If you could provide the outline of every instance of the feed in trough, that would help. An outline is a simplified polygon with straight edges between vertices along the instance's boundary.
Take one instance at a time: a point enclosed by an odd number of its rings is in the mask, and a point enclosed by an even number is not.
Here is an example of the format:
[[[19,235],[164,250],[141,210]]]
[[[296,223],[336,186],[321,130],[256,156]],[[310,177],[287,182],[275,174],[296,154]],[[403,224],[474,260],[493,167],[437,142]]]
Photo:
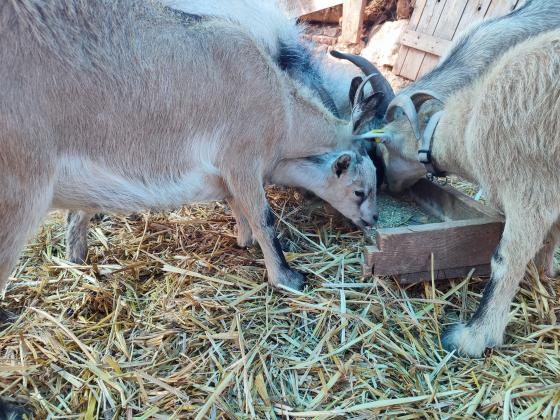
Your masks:
[[[379,217],[378,228],[390,228],[408,225],[420,225],[441,222],[441,218],[429,213],[423,209],[409,196],[396,197],[391,195],[382,193],[378,195],[377,202]]]

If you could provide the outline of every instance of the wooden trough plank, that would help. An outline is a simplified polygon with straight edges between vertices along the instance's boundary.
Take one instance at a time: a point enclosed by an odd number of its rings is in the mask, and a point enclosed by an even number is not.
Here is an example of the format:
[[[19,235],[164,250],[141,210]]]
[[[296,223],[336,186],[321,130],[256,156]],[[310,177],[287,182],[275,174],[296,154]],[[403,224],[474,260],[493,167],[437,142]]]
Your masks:
[[[466,276],[474,269],[473,275],[478,276],[489,276],[491,273],[491,264],[485,264],[472,267],[461,267],[449,269],[438,270],[434,270],[434,280],[436,281],[457,278],[461,278]],[[432,278],[432,272],[422,272],[418,273],[409,273],[398,275],[400,283],[407,284],[416,283],[424,281],[430,281]]]
[[[342,30],[341,39],[342,43],[355,44],[360,42],[364,14],[364,10],[366,5],[366,0],[344,0],[343,5]]]
[[[409,190],[409,194],[414,200],[418,204],[426,211],[446,221],[453,220],[463,220],[480,218],[486,216],[494,219],[498,221],[502,221],[502,216],[499,212],[492,209],[475,200],[456,189],[448,185],[442,185],[423,179],[418,182]]]
[[[281,7],[290,17],[298,17],[321,10],[331,7],[336,6],[344,2],[341,0],[278,0]]]
[[[460,267],[478,266],[488,264],[500,239],[503,227],[502,223],[489,218],[472,219],[397,228],[378,229],[376,239],[377,245],[367,246],[364,253],[366,266],[371,267],[374,275],[391,275],[427,272],[431,271],[431,256],[434,255],[434,266],[438,271]]]
[[[440,56],[444,54],[450,46],[451,42],[446,40],[415,31],[411,30],[405,30],[400,41],[402,45]]]

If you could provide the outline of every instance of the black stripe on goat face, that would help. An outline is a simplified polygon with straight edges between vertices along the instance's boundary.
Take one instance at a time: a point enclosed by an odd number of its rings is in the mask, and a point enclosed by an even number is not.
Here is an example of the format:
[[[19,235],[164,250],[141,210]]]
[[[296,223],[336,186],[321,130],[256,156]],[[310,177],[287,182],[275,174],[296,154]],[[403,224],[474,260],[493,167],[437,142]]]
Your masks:
[[[376,92],[366,98],[354,104],[352,114],[353,134],[359,134],[366,131],[366,128],[379,128],[383,123],[383,116],[378,115],[381,113],[380,104],[384,98],[384,94],[380,92]]]

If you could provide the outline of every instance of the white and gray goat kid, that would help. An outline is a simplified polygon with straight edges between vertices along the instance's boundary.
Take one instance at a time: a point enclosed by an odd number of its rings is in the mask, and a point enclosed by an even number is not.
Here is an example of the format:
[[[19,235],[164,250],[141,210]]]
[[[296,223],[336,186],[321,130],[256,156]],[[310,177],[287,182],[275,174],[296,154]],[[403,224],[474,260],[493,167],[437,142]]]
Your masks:
[[[280,161],[273,171],[266,183],[283,186],[288,186],[301,188],[311,192],[328,203],[343,215],[354,222],[361,229],[375,224],[378,219],[376,204],[376,171],[372,161],[363,152],[347,151],[326,153],[321,155]],[[75,263],[82,263],[86,261],[88,249],[87,242],[87,231],[92,214],[81,211],[68,213],[66,237],[67,259]],[[237,223],[237,242],[240,247],[248,247],[254,243],[254,236],[248,220],[244,217],[241,209],[236,206],[235,201],[228,202]]]

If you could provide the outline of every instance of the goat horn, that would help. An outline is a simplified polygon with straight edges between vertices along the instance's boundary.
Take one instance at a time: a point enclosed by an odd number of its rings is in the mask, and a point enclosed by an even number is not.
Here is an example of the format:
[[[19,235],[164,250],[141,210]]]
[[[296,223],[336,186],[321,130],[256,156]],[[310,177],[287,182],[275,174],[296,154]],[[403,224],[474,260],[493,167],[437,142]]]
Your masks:
[[[417,111],[415,106],[412,100],[409,96],[405,95],[397,95],[389,104],[387,109],[385,118],[387,122],[393,121],[397,108],[401,108],[404,112],[408,119],[412,127],[415,136],[418,141],[421,137]]]
[[[356,91],[354,99],[354,103],[358,103],[357,102],[366,84],[369,83],[373,86],[372,79],[378,76],[378,74],[373,73],[364,78],[364,79],[361,83]],[[375,89],[372,93],[376,93]]]
[[[415,92],[409,96],[403,94],[399,95],[392,100],[387,109],[386,116],[386,121],[391,122],[394,118],[394,114],[397,107],[402,108],[409,121],[412,126],[415,136],[419,140],[421,136],[418,119],[418,111],[425,102],[429,100],[437,100],[443,103],[443,99],[437,94],[430,90],[424,90]]]
[[[375,80],[370,79],[371,86],[374,92],[379,91],[383,93],[388,100],[390,100],[395,97],[394,91],[388,82],[374,65],[366,59],[358,55],[345,53],[335,50],[331,50],[330,54],[335,58],[342,59],[349,61],[361,69],[366,76],[373,74],[381,76]]]
[[[413,93],[410,97],[415,107],[417,112],[425,102],[429,100],[436,100],[442,103],[444,103],[443,99],[436,93],[430,90],[423,90]]]

